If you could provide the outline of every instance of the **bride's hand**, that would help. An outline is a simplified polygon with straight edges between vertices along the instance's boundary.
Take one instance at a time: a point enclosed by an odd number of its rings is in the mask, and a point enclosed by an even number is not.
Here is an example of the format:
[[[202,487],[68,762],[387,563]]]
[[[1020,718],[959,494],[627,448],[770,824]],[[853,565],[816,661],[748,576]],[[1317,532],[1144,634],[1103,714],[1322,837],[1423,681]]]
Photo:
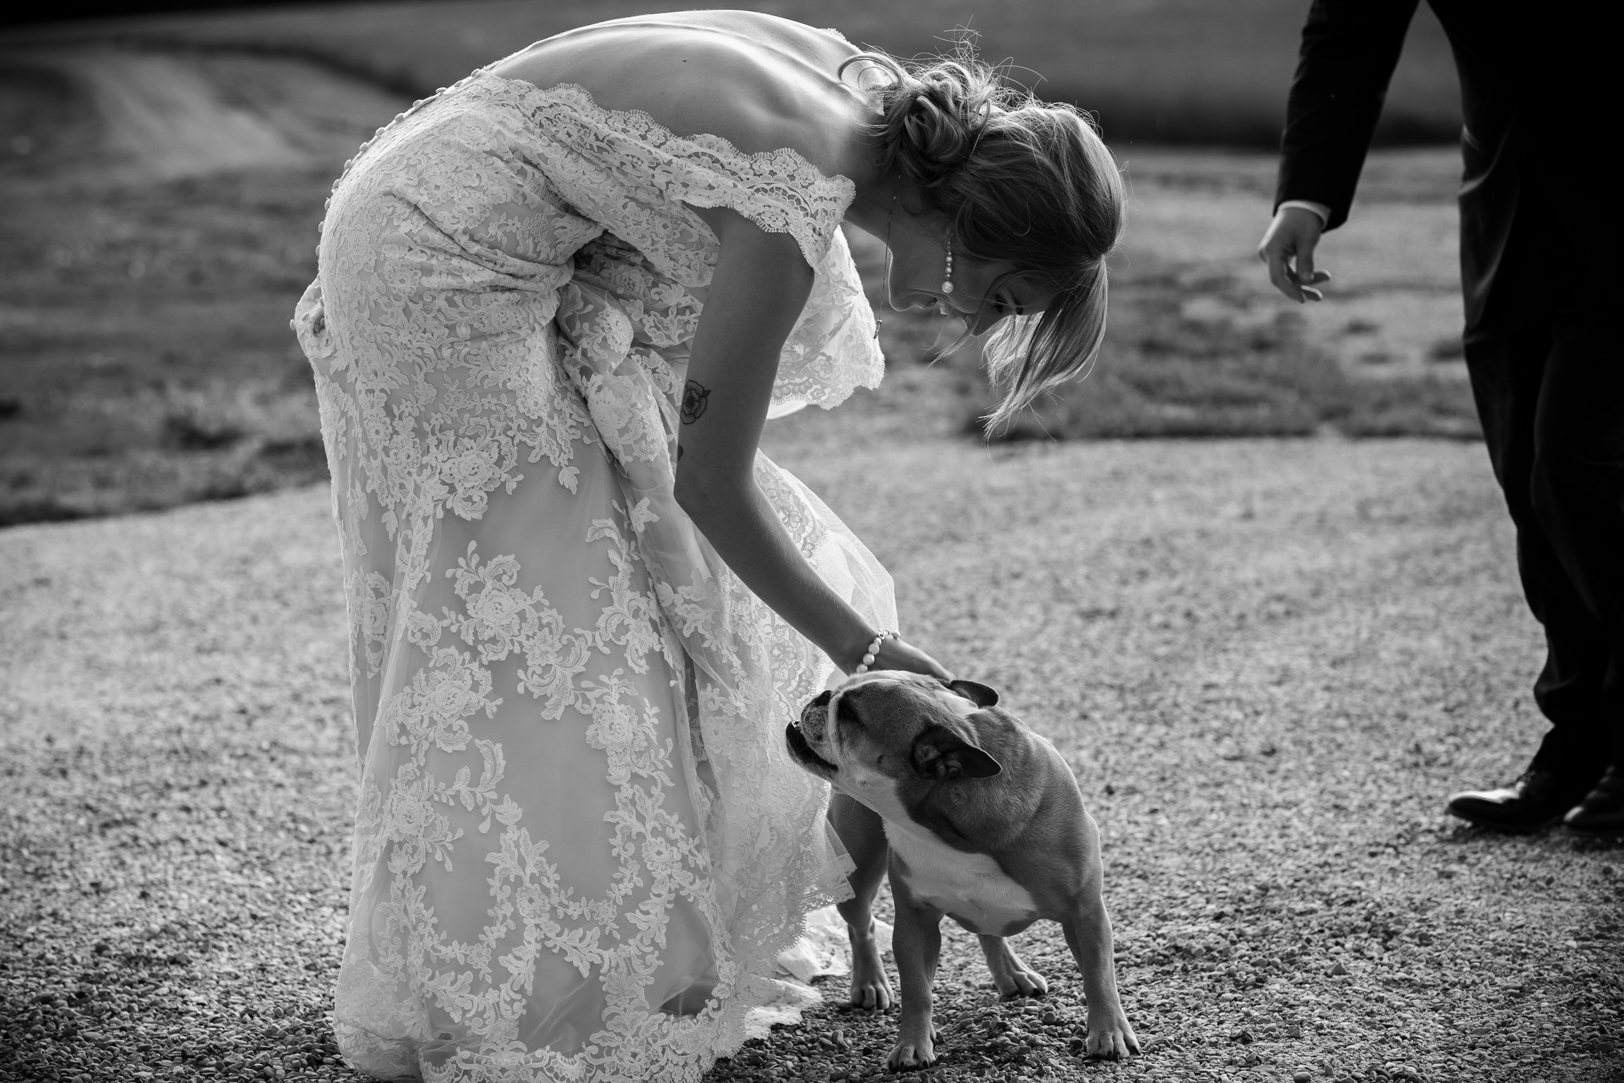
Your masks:
[[[874,663],[869,666],[869,670],[900,670],[920,673],[936,677],[943,680],[952,680],[952,674],[927,654],[898,637],[889,637],[882,641]]]

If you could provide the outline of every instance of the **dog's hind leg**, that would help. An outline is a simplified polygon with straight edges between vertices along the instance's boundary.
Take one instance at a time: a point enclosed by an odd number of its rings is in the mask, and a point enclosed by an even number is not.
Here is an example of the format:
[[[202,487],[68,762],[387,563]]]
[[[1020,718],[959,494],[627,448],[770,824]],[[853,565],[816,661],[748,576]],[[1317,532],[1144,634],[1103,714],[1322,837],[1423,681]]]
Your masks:
[[[1005,998],[1020,996],[1040,996],[1046,993],[1048,988],[1046,979],[1017,956],[1010,947],[1006,938],[1000,936],[978,935],[978,939],[996,987]]]
[[[828,818],[856,866],[849,879],[855,898],[837,904],[837,909],[847,926],[852,955],[850,1004],[854,1007],[884,1010],[890,1007],[895,998],[880,956],[871,909],[880,884],[886,873],[889,849],[881,818],[873,811],[846,795],[837,792],[832,795]]]

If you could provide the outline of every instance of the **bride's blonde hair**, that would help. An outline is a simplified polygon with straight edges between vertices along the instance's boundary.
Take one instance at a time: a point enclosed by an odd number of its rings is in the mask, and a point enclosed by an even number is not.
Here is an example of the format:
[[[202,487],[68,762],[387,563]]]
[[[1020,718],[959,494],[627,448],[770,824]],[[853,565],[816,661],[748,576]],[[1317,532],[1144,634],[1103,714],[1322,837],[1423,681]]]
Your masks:
[[[873,92],[883,114],[872,130],[892,165],[918,186],[933,209],[945,213],[955,255],[1015,265],[1015,276],[1056,291],[1041,316],[1009,317],[999,323],[983,349],[989,375],[1004,397],[986,421],[991,432],[1002,427],[1043,392],[1085,371],[1097,353],[1104,335],[1108,291],[1106,260],[1123,228],[1125,192],[1119,169],[1088,116],[1068,104],[1049,104],[1005,84],[963,44],[954,56],[908,62],[871,50],[848,59],[843,66],[869,61],[890,77]],[[981,302],[989,307],[1002,278]]]

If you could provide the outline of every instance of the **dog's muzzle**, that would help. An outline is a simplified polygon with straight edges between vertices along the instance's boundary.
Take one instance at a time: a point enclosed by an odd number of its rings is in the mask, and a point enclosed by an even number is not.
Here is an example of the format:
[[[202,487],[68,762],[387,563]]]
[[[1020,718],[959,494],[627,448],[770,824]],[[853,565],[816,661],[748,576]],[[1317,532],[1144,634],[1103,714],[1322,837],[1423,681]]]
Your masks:
[[[794,758],[804,766],[814,770],[829,773],[838,772],[838,767],[825,760],[814,751],[808,739],[822,741],[826,735],[830,694],[825,692],[804,707],[800,719],[786,726],[786,743]]]

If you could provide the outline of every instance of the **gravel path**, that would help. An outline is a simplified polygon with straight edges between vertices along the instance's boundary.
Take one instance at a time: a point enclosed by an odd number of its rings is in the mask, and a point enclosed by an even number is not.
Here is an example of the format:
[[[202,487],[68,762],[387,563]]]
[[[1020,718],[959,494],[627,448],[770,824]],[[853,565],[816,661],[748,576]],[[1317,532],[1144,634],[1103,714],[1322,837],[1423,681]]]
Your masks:
[[[1541,732],[1528,695],[1541,639],[1516,590],[1511,537],[1480,446],[1421,442],[1145,443],[987,449],[940,439],[833,440],[801,421],[785,429],[776,456],[826,496],[895,571],[909,635],[965,674],[989,682],[1072,760],[1102,831],[1125,1005],[1148,1051],[1124,1066],[1084,1062],[1070,1052],[1082,1015],[1080,980],[1055,926],[1036,926],[1015,943],[1052,981],[1042,1004],[997,1004],[970,936],[949,928],[939,990],[939,1083],[968,1079],[1599,1081],[1624,1079],[1620,849],[1551,835],[1508,839],[1473,833],[1441,815],[1446,792],[1515,775]],[[327,1014],[342,928],[353,768],[334,539],[323,491],[305,490],[157,515],[0,531],[0,1079],[355,1079],[334,1060]],[[896,1018],[839,1012],[840,981],[804,1027],[781,1030],[715,1069],[715,1080],[877,1078]]]

